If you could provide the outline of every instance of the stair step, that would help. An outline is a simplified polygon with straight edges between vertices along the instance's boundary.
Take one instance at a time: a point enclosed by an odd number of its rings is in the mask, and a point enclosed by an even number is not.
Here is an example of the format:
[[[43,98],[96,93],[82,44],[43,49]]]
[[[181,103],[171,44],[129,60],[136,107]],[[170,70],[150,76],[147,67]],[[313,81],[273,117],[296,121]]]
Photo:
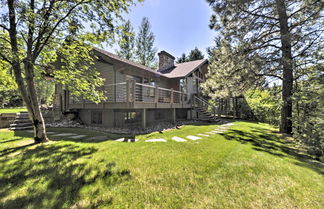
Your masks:
[[[28,123],[13,123],[8,126],[12,127],[19,127],[32,126],[32,123],[30,122]]]
[[[29,119],[16,119],[12,122],[15,123],[17,124],[18,123],[31,123],[31,120]]]

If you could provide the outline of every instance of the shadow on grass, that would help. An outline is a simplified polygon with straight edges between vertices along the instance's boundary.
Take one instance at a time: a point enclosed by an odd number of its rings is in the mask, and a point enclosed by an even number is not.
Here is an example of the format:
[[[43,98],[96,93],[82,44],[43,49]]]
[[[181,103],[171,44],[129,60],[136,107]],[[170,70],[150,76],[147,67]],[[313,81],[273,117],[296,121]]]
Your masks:
[[[104,183],[106,189],[131,178],[129,170],[116,170],[114,161],[107,163],[107,160],[96,162],[91,161],[91,155],[97,151],[94,147],[84,147],[72,144],[52,143],[54,144],[36,145],[33,148],[31,144],[16,148],[21,152],[14,157],[7,156],[0,158],[0,171],[1,175],[0,184],[0,208],[69,208],[73,206],[77,208],[84,207],[96,207],[100,205],[108,205],[112,203],[114,197],[108,196],[101,198],[96,195],[101,192],[103,186],[95,186],[87,192],[86,196],[92,198],[85,202],[80,200],[80,190],[88,186],[96,185],[100,180],[100,185]]]
[[[48,138],[52,141],[69,141],[73,142],[90,143],[98,143],[106,141],[111,141],[125,137],[129,137],[130,134],[117,134],[101,132],[90,130],[78,128],[50,128],[46,131],[51,132],[55,132],[55,134],[48,134]],[[15,131],[14,134],[15,137],[33,137],[33,133],[28,132],[24,131]],[[61,134],[64,133],[72,133],[76,135],[66,136],[54,136],[57,134]],[[84,137],[78,138],[72,138],[77,135],[85,135]]]
[[[316,161],[308,155],[303,153],[295,146],[294,142],[289,141],[274,133],[270,132],[266,129],[258,128],[254,127],[248,131],[242,131],[233,129],[226,132],[222,134],[227,140],[234,140],[238,141],[243,144],[249,143],[253,145],[253,149],[259,151],[266,152],[273,155],[281,157],[292,157],[300,161],[294,164],[305,167],[310,168],[319,173],[324,175],[324,167],[320,162]]]

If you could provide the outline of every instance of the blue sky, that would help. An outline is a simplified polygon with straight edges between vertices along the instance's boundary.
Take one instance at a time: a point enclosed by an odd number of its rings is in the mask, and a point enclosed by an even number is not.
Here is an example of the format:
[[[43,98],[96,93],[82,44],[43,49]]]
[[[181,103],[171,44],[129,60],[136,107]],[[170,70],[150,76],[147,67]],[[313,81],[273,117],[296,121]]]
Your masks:
[[[215,36],[215,32],[209,29],[208,25],[210,17],[212,13],[211,9],[205,0],[146,0],[131,8],[130,12],[123,17],[126,19],[130,19],[136,33],[143,17],[148,17],[152,27],[152,31],[155,35],[155,45],[158,49],[158,51],[164,50],[177,57],[181,56],[185,51],[186,55],[192,49],[197,46],[206,55],[206,47],[213,45],[213,41]],[[115,49],[108,49],[110,51],[115,53]]]

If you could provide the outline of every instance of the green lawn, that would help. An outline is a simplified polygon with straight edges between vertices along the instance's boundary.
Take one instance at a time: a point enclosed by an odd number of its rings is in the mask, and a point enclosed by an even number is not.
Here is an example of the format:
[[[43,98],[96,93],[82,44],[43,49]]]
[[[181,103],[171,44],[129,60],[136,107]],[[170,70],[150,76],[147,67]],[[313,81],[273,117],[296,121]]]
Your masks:
[[[25,112],[28,110],[25,108],[9,108],[5,109],[0,109],[0,113],[16,113],[21,112]]]
[[[218,125],[200,124],[188,125],[175,130],[136,136],[140,140],[135,143],[127,143],[110,141],[72,140],[65,137],[54,137],[52,142],[40,145],[33,145],[29,133],[21,131],[14,132],[4,130],[0,131],[0,208],[7,208],[308,208],[324,208],[324,189],[323,166],[311,160],[296,150],[291,140],[280,138],[270,125],[237,121],[228,131],[223,134],[212,135],[196,141],[176,142],[169,140],[172,136],[183,137],[212,130]],[[102,133],[80,129],[49,129],[49,131],[66,132],[66,131],[94,136]],[[169,142],[146,143],[144,139],[163,138]],[[111,139],[119,138],[119,135],[110,135]]]

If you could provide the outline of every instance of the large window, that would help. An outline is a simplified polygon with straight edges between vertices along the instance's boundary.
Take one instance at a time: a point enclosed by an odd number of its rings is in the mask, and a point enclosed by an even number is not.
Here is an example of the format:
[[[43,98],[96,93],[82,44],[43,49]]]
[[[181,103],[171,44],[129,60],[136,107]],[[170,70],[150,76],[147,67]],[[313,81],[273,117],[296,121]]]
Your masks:
[[[180,79],[180,91],[184,92],[185,94],[187,91],[187,80],[185,77],[184,79]]]
[[[102,111],[92,111],[91,114],[91,124],[102,124]]]
[[[136,123],[141,121],[141,114],[142,113],[133,111],[131,112],[125,112],[124,119],[125,119],[125,123]]]

